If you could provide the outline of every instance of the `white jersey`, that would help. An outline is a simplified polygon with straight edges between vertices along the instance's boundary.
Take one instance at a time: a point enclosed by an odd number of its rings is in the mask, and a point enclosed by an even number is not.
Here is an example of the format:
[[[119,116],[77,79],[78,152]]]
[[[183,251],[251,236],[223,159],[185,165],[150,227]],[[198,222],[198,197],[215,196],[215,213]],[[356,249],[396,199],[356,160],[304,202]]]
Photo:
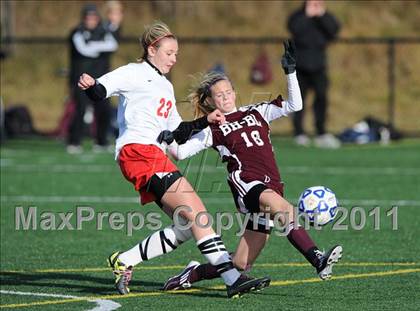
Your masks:
[[[118,115],[119,136],[116,141],[116,160],[118,157],[119,152],[124,145],[134,143],[150,145],[155,145],[165,151],[165,146],[157,142],[157,138],[161,131],[166,130],[172,130],[176,129],[182,120],[176,108],[176,104],[173,87],[170,81],[165,76],[160,74],[156,69],[146,62],[140,63],[130,63],[104,75],[96,80],[105,87],[107,93],[106,96],[119,96]]]

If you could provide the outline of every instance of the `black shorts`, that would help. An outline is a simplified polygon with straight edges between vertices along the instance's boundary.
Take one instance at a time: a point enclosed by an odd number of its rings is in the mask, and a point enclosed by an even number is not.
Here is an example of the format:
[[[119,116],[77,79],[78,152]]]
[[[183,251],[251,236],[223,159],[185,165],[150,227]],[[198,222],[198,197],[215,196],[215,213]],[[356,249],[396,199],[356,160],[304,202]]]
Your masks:
[[[152,192],[156,197],[155,203],[162,207],[161,199],[166,192],[172,185],[175,182],[180,178],[182,177],[182,175],[179,171],[175,171],[164,175],[162,178],[155,174],[149,180],[147,184],[146,189],[148,192]]]
[[[261,194],[264,190],[269,189],[266,185],[262,183],[257,183],[242,197],[232,182],[228,181],[233,197],[236,207],[241,213],[246,214],[250,214],[250,217],[247,223],[246,228],[253,231],[269,234],[274,226],[273,221],[266,217],[262,214],[258,216],[255,215],[261,212],[260,207],[259,198]]]

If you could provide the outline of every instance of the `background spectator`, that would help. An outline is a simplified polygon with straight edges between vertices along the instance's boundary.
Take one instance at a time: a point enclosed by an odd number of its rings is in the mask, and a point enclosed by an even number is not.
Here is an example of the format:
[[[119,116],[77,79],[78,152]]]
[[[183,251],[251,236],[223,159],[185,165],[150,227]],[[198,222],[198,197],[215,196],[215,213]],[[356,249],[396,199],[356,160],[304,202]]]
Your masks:
[[[107,149],[108,145],[107,135],[110,121],[110,103],[106,100],[95,103],[88,98],[85,93],[77,87],[77,83],[81,74],[85,71],[94,77],[99,77],[109,70],[109,53],[117,50],[118,44],[114,36],[115,32],[111,31],[101,23],[101,18],[95,5],[88,4],[82,8],[82,22],[70,33],[70,48],[71,52],[70,56],[70,90],[76,106],[72,121],[70,122],[69,131],[67,142],[67,151],[70,153],[78,153],[82,152],[81,141],[84,131],[84,118],[87,106],[93,105],[95,114],[96,128],[95,139],[96,141],[95,150],[103,150]]]
[[[297,74],[302,94],[303,101],[305,100],[308,90],[313,89],[315,93],[315,97],[313,106],[316,132],[317,135],[314,141],[315,145],[319,147],[332,148],[339,148],[340,142],[333,135],[326,133],[326,125],[328,102],[327,93],[328,85],[326,48],[329,42],[335,38],[340,28],[338,21],[333,15],[326,11],[325,2],[322,0],[309,0],[304,3],[303,7],[296,11],[289,17],[288,24],[288,28],[292,35],[297,48]],[[293,117],[293,121],[295,140],[296,144],[306,146],[310,144],[310,140],[303,129],[303,123],[304,110],[295,113]]]
[[[116,41],[119,42],[120,38],[121,30],[120,26],[123,19],[123,9],[122,5],[119,1],[111,0],[106,2],[105,7],[105,20],[103,23],[104,28],[110,33],[111,33]],[[114,51],[109,52],[105,52],[101,53],[100,59],[104,62],[99,66],[102,70],[101,75],[106,73],[111,70],[111,56]]]

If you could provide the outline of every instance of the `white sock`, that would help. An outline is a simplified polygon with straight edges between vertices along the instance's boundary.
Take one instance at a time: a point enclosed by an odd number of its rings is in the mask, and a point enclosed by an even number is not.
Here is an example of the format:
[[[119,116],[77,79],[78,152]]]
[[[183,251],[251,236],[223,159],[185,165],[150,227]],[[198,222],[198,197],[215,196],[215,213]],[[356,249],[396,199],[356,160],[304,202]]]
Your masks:
[[[161,230],[155,232],[127,251],[119,255],[119,259],[127,266],[134,266],[142,262],[170,252],[178,246],[192,237],[192,233],[191,230],[185,230],[183,231],[172,225]]]
[[[213,234],[200,239],[197,243],[198,247],[203,255],[204,255],[210,264],[217,267],[218,271],[219,272],[226,285],[232,285],[241,275],[236,268],[234,268],[231,258],[229,254],[226,250],[224,243],[218,235]]]
[[[224,281],[226,285],[230,286],[236,282],[239,278],[241,274],[239,272],[236,268],[234,268],[222,273],[221,272],[221,276]]]

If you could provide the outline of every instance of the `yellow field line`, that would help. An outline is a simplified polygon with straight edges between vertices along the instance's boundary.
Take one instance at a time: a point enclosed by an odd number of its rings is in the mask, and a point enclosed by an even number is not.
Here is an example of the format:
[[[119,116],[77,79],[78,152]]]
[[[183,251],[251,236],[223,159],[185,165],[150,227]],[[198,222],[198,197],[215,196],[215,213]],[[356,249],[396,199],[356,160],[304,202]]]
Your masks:
[[[375,272],[365,273],[353,274],[353,273],[342,275],[334,276],[331,280],[338,280],[355,279],[359,278],[380,277],[384,277],[394,275],[403,274],[407,274],[420,272],[420,268],[416,268],[412,269],[404,269],[387,271]],[[270,284],[270,286],[282,286],[298,284],[304,283],[308,283],[323,282],[320,278],[312,278],[311,279],[299,280],[293,280],[275,281]]]
[[[350,267],[355,266],[359,267],[362,266],[415,266],[420,266],[420,262],[366,262],[340,262],[339,266],[346,266]],[[266,268],[273,267],[303,267],[310,266],[310,264],[308,263],[259,263],[261,264],[256,264],[253,266],[258,267],[268,267]]]
[[[165,292],[161,291],[155,292],[147,292],[124,295],[109,295],[74,298],[74,299],[51,300],[27,303],[16,304],[0,305],[0,308],[15,308],[35,306],[59,304],[74,302],[89,301],[91,300],[104,299],[114,300],[119,299],[125,299],[139,297],[158,296],[168,294],[185,294],[197,292],[201,292],[206,289],[188,289],[190,290],[176,291],[171,291]],[[384,277],[394,275],[415,273],[420,272],[420,268],[415,268],[413,269],[404,269],[389,271],[355,274],[347,274],[339,276],[334,276],[332,280],[339,280],[374,277]],[[272,281],[270,286],[282,286],[322,282],[319,278],[309,278],[311,279],[295,280]],[[212,290],[224,289],[224,286],[219,285],[208,288]]]
[[[404,274],[420,272],[420,268],[416,268],[412,269],[405,269],[386,271],[366,273],[354,274],[353,273],[349,274],[335,276],[330,280],[338,280],[351,279],[360,278],[377,277],[381,277],[400,274]],[[295,280],[290,280],[272,281],[269,286],[283,286],[308,283],[324,282],[319,278],[309,278],[311,279]],[[213,289],[223,289],[226,287],[218,285],[220,286],[211,287]]]
[[[97,272],[110,271],[109,268],[104,267],[98,268],[80,268],[58,269],[46,269],[24,270],[8,270],[0,271],[0,274],[11,273],[53,273],[76,272]],[[420,262],[340,262],[340,266],[354,267],[383,266],[420,266]],[[307,263],[260,263],[253,266],[256,267],[269,268],[284,267],[306,267],[311,265]],[[163,270],[182,269],[186,267],[183,265],[171,265],[169,266],[138,266],[135,270]]]

